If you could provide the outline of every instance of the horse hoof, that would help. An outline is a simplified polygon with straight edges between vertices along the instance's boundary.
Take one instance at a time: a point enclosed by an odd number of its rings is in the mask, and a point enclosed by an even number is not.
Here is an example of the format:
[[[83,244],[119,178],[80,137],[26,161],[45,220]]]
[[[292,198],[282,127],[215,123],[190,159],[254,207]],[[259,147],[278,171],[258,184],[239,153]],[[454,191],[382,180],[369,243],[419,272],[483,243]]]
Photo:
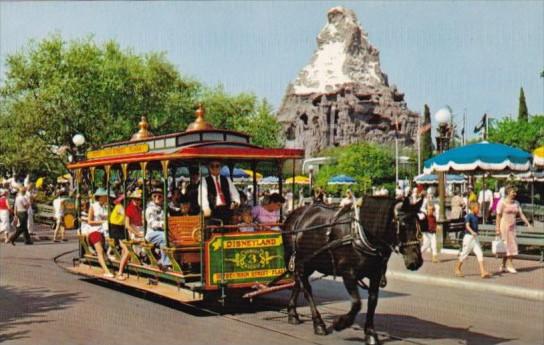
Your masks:
[[[320,335],[324,336],[328,334],[328,332],[325,325],[323,324],[319,324],[315,325],[314,323],[314,332],[316,335]]]
[[[334,321],[332,326],[335,331],[341,331],[345,329],[353,324],[353,322],[349,322],[349,321],[346,317],[342,316],[338,316]]]
[[[292,315],[288,316],[288,323],[292,325],[297,325],[302,323],[303,322],[299,319],[298,315],[296,316],[290,316]]]
[[[381,344],[376,334],[370,334],[365,336],[365,343],[368,345],[379,345]]]

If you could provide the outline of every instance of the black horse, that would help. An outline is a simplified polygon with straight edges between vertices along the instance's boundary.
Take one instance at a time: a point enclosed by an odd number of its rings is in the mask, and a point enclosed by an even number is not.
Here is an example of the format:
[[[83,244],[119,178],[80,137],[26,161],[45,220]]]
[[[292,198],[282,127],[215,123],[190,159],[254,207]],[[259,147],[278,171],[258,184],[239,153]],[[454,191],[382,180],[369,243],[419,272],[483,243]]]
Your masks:
[[[327,335],[326,327],[316,307],[312,294],[312,289],[308,278],[315,270],[327,275],[341,276],[352,301],[351,309],[347,314],[337,317],[333,324],[333,328],[339,331],[352,325],[356,316],[361,308],[358,286],[365,277],[369,279],[368,296],[368,305],[365,328],[365,340],[367,344],[379,344],[373,320],[379,292],[380,280],[386,269],[387,262],[393,250],[399,250],[403,255],[406,267],[411,270],[417,270],[423,263],[420,248],[417,213],[421,206],[421,201],[413,206],[406,198],[402,203],[388,198],[378,197],[366,197],[360,212],[359,221],[354,220],[352,211],[333,209],[319,203],[297,209],[285,220],[283,233],[288,269],[294,273],[295,284],[288,305],[288,320],[292,325],[301,323],[296,310],[296,302],[301,289],[310,305],[315,334]]]

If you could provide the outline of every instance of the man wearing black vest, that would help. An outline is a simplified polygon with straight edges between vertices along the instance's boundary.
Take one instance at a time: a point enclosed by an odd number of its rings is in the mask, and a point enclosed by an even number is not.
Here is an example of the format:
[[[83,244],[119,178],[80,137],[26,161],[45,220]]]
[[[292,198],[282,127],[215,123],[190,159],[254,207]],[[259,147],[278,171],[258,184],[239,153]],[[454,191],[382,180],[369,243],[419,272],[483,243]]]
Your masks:
[[[232,214],[232,209],[240,205],[240,197],[238,192],[230,178],[220,175],[220,170],[221,166],[219,161],[211,161],[208,166],[209,175],[202,182],[202,197],[198,199],[203,201],[201,206],[205,217],[211,216],[212,218],[221,219],[225,225],[230,221]]]

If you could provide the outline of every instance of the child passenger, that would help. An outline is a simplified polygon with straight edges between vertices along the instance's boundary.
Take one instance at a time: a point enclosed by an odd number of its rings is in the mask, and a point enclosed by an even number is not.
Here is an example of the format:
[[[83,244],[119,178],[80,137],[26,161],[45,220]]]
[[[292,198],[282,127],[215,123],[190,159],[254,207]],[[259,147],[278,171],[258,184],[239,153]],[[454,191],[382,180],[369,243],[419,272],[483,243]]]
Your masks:
[[[239,215],[238,225],[239,227],[239,231],[242,232],[254,232],[255,230],[253,223],[253,218],[251,213],[252,211],[250,207],[242,207],[238,209],[237,209],[235,213]]]
[[[465,216],[465,234],[463,240],[463,244],[462,251],[459,257],[459,260],[455,267],[455,275],[460,277],[464,276],[461,270],[463,262],[472,251],[476,255],[479,265],[481,278],[489,278],[492,276],[484,268],[482,251],[478,237],[478,227],[479,205],[477,202],[473,201],[469,205],[471,212]]]

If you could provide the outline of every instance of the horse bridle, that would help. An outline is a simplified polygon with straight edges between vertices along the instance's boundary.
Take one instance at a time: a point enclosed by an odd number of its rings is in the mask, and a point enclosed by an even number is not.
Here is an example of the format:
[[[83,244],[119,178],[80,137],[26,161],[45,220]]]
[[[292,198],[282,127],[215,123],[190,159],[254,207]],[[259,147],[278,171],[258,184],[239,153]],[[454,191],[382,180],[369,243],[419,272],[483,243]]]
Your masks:
[[[402,249],[407,247],[416,246],[421,246],[421,241],[422,233],[420,224],[419,220],[416,215],[416,230],[417,228],[416,235],[416,240],[408,241],[404,242],[400,240],[399,235],[400,237],[400,230],[401,224],[406,230],[408,227],[405,222],[399,218],[397,213],[395,216],[393,220],[396,224],[397,230],[396,234],[397,242],[397,246],[395,246],[399,249],[394,251],[397,253]]]

